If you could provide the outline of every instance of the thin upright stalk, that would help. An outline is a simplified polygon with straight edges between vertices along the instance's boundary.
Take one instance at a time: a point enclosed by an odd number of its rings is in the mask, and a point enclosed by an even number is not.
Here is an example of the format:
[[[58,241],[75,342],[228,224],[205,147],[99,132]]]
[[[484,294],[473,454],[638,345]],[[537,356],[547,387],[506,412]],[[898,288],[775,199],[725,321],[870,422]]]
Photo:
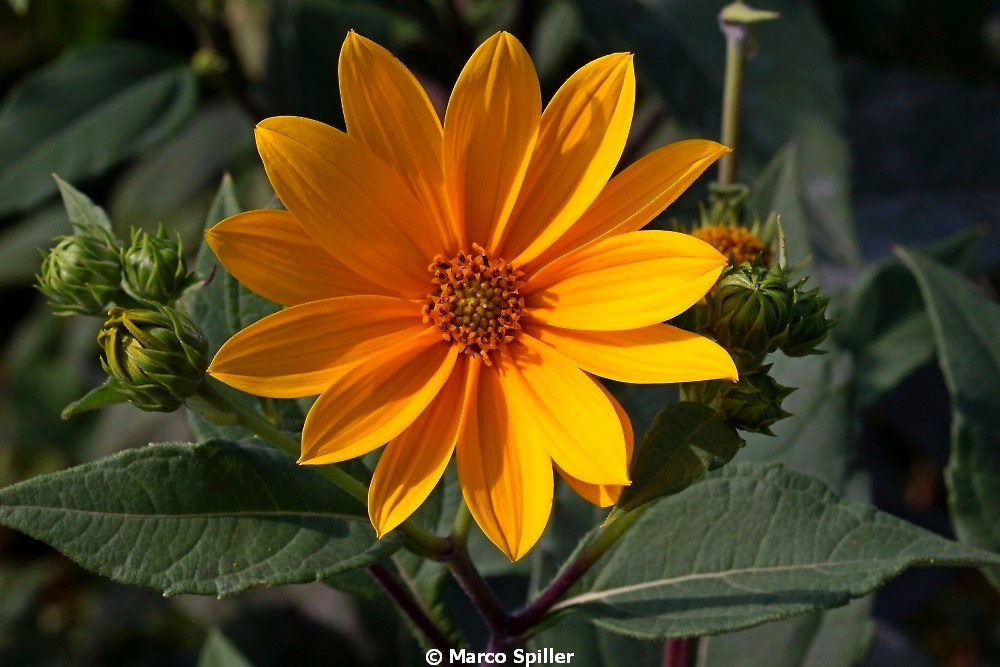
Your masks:
[[[447,561],[448,566],[456,580],[466,593],[488,626],[491,636],[491,643],[499,637],[506,641],[507,633],[508,615],[490,587],[472,562],[465,544],[455,544],[451,556]]]
[[[718,183],[728,185],[736,181],[739,139],[740,141],[740,118],[742,103],[743,76],[745,59],[745,42],[747,31],[746,26],[732,23],[720,22],[721,28],[726,38],[726,58],[722,110],[721,143],[733,150],[722,156],[719,162],[719,172]]]

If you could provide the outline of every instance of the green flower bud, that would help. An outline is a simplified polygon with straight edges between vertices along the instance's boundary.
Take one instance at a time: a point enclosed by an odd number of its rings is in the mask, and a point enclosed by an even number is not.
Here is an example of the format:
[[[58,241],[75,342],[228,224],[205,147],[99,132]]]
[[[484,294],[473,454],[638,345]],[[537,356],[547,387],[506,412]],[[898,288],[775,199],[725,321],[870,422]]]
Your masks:
[[[207,341],[186,316],[173,309],[162,306],[156,310],[112,308],[106,323],[98,336],[98,342],[102,349],[101,359],[102,367],[114,381],[115,387],[127,400],[143,410],[169,412],[178,409],[185,398],[193,396],[199,389],[207,364]]]
[[[96,225],[78,225],[73,235],[57,237],[57,245],[43,257],[40,275],[36,276],[38,289],[46,296],[57,314],[63,316],[78,313],[94,315],[105,312],[108,306],[119,294],[122,272],[117,241],[109,231]]]
[[[826,338],[832,322],[825,317],[826,310],[829,300],[827,296],[820,294],[818,288],[805,292],[800,291],[797,285],[794,294],[794,301],[790,311],[787,337],[781,346],[781,350],[790,357],[799,357],[809,355]]]
[[[169,238],[165,229],[161,223],[155,236],[139,229],[132,229],[131,244],[122,254],[122,263],[124,275],[123,287],[131,297],[154,304],[171,304],[195,281],[194,275],[188,272],[186,262],[183,256],[183,249],[179,236],[174,240]]]
[[[767,353],[777,350],[786,337],[789,314],[792,303],[792,290],[788,285],[784,271],[780,268],[768,269],[757,262],[753,264],[746,263],[724,270],[716,289],[707,296],[708,308],[708,332],[726,349],[741,358],[750,361],[750,366],[758,364]]]
[[[793,392],[794,388],[783,387],[770,377],[769,372],[771,365],[769,364],[754,372],[740,377],[739,381],[723,389],[720,410],[735,427],[743,431],[756,432],[773,435],[769,427],[780,420],[791,415],[781,408],[782,400]]]

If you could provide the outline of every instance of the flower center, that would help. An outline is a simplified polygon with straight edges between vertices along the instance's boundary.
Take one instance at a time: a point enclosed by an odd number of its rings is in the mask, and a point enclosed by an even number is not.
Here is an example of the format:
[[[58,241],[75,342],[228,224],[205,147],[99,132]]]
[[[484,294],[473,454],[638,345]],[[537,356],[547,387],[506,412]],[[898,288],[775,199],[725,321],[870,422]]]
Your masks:
[[[429,268],[435,288],[427,297],[427,302],[423,307],[424,322],[433,322],[445,339],[458,342],[460,351],[481,356],[486,365],[491,365],[489,353],[511,340],[521,326],[518,321],[523,313],[523,298],[519,293],[523,273],[502,259],[491,260],[481,246],[473,244],[474,253],[460,252],[450,260],[439,254]]]
[[[751,261],[759,255],[764,266],[770,266],[770,246],[749,230],[743,227],[726,225],[710,225],[693,230],[690,234],[716,248],[723,255],[727,258],[731,257],[735,266]]]

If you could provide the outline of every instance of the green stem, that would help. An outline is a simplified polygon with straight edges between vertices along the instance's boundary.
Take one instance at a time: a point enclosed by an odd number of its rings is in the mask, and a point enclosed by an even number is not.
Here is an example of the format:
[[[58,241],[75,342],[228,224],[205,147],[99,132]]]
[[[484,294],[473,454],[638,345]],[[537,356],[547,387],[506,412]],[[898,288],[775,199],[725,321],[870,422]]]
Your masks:
[[[472,523],[472,516],[467,504],[463,499],[460,503],[455,517],[452,535],[452,544],[457,547],[465,548]]]
[[[509,624],[510,636],[521,642],[528,637],[533,629],[549,612],[552,608],[620,538],[625,532],[651,505],[647,504],[620,516],[602,529],[594,540],[589,544],[567,565],[558,574],[533,602],[512,617]]]
[[[234,417],[236,423],[245,427],[259,437],[297,459],[301,449],[299,440],[287,434],[261,415],[240,402],[232,399],[214,387],[211,380],[205,380],[197,396],[204,405],[195,402],[192,406],[209,419],[218,423],[220,414]],[[398,527],[410,549],[429,558],[442,559],[453,551],[450,541],[433,534],[408,520]],[[367,507],[368,488],[364,484],[336,465],[329,464],[312,467],[320,474]],[[210,410],[202,409],[206,404]]]
[[[747,31],[746,26],[733,23],[721,22],[721,28],[726,38],[726,59],[722,111],[721,143],[733,150],[719,160],[719,183],[725,185],[733,184],[736,180],[738,150],[740,135],[740,118],[745,57],[745,42]]]

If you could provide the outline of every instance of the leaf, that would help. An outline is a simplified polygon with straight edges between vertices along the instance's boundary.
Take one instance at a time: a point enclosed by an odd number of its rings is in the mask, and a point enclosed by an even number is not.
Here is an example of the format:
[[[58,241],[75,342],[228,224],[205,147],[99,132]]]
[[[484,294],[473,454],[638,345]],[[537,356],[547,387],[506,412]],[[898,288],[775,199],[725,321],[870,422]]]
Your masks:
[[[398,545],[393,539],[376,540],[363,506],[313,470],[295,465],[287,455],[269,448],[214,441],[198,445],[161,444],[123,452],[111,457],[54,474],[36,477],[0,491],[0,522],[51,545],[86,568],[123,583],[150,587],[171,595],[184,593],[230,595],[255,586],[312,582],[351,569],[365,566],[391,553]]]
[[[706,472],[717,469],[732,460],[744,443],[733,427],[713,409],[697,403],[677,403],[665,407],[659,414],[640,445],[631,467],[632,484],[624,488],[613,514],[631,511],[660,497],[678,493],[692,484]]]
[[[609,632],[578,616],[572,616],[544,630],[530,640],[527,649],[534,651],[548,648],[561,652],[574,654],[570,663],[574,667],[639,667],[662,664],[663,647],[660,643],[640,640]]]
[[[122,403],[127,400],[117,387],[112,379],[108,378],[105,383],[91,390],[84,396],[66,406],[63,410],[61,415],[63,419],[68,419],[80,413],[102,408],[113,404]]]
[[[72,52],[33,75],[7,97],[0,109],[0,190],[6,194],[0,202],[0,216],[24,211],[43,201],[56,190],[49,174],[56,172],[68,181],[79,182],[102,173],[118,162],[154,144],[181,125],[193,110],[197,93],[194,76],[185,65],[156,51],[140,45],[120,43],[95,46]]]
[[[18,221],[0,233],[0,288],[31,284],[40,268],[41,262],[38,250],[51,247],[53,237],[72,232],[66,220],[66,214],[60,206],[54,204],[45,207]]]
[[[749,212],[758,214],[763,221],[772,213],[779,215],[785,235],[787,256],[791,265],[806,261],[812,254],[807,224],[808,218],[801,196],[801,187],[798,160],[798,145],[793,142],[780,150],[763,171],[755,183],[747,203],[747,208]]]
[[[808,614],[732,633],[701,639],[696,667],[729,667],[736,664],[742,667],[854,667],[861,664],[867,654],[875,633],[875,624],[871,617],[871,598],[863,598],[851,602],[845,606],[818,613]],[[762,645],[769,648],[765,651],[761,650]]]
[[[15,13],[21,16],[26,15],[29,5],[30,0],[8,0],[8,3]]]
[[[94,204],[91,199],[58,176],[57,174],[52,174],[61,195],[63,204],[70,223],[74,225],[88,226],[92,225],[100,227],[110,233],[113,231],[110,219],[102,208]]]
[[[243,655],[222,633],[218,628],[212,628],[209,632],[208,637],[199,654],[198,667],[252,667],[252,663],[247,660]]]
[[[681,494],[661,499],[637,522],[599,563],[589,578],[587,590],[556,605],[553,609],[579,608],[604,628],[633,636],[660,639],[727,632],[823,608],[836,607],[867,594],[912,565],[951,564],[983,565],[1000,563],[1000,556],[946,540],[865,504],[842,501],[817,480],[772,465],[736,464],[723,468]]]
[[[834,333],[838,343],[854,353],[856,372],[856,406],[868,406],[934,357],[935,351],[934,337],[919,290],[909,270],[896,258],[889,258],[868,271],[852,289]],[[973,228],[928,246],[922,250],[939,261],[964,272],[970,268],[984,237],[983,229]]]
[[[937,346],[939,361],[952,402],[952,451],[946,471],[946,481],[949,488],[949,508],[958,538],[964,542],[996,552],[1000,552],[1000,441],[996,422],[1000,407],[1000,306],[976,291],[959,275],[919,252],[900,249],[897,253],[915,277],[925,301]],[[1000,589],[1000,568],[984,571],[994,585]]]

